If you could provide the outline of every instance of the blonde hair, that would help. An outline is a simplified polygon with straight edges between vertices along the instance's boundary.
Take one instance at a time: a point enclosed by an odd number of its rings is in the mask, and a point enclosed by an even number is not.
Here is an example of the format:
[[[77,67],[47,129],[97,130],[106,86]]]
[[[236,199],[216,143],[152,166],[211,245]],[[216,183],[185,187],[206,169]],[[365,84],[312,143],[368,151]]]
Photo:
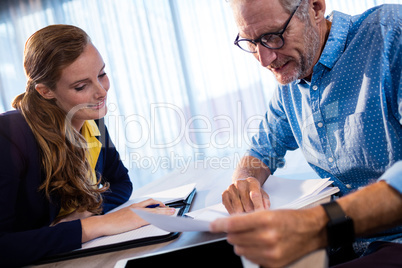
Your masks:
[[[35,89],[36,84],[42,83],[50,89],[55,90],[57,82],[60,78],[63,69],[75,61],[82,53],[86,45],[91,42],[89,36],[80,28],[68,25],[50,25],[36,32],[26,41],[24,53],[24,69],[28,79],[25,93],[16,97],[13,102],[13,107],[20,110],[32,130],[40,149],[43,171],[45,175],[45,180],[38,190],[44,190],[49,201],[60,200],[60,206],[67,211],[77,210],[81,212],[87,210],[94,213],[101,213],[102,193],[107,190],[108,186],[99,189],[98,184],[94,186],[91,180],[92,172],[87,157],[86,141],[80,133],[74,129],[66,118],[66,114],[54,101],[43,98]]]

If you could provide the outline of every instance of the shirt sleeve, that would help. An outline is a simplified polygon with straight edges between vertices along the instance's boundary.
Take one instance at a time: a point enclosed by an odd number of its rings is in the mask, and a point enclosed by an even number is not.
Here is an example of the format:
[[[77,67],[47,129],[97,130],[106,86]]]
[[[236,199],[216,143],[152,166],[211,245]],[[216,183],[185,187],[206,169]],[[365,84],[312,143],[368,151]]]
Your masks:
[[[387,170],[378,180],[381,181],[381,180],[385,181],[391,186],[402,194],[402,161],[398,161]]]
[[[247,152],[248,155],[255,157],[262,161],[266,165],[268,166],[272,174],[274,173],[276,169],[284,166],[285,162],[284,156],[285,156],[287,150],[294,150],[298,148],[297,144],[292,131],[285,112],[281,103],[280,90],[278,87],[269,103],[269,108],[259,126],[258,132],[252,138],[252,143],[250,148]]]
[[[399,84],[397,94],[397,98],[398,110],[397,117],[399,120],[399,122],[402,126],[402,74],[401,76],[402,71],[402,67],[399,67],[399,79],[395,79],[398,80],[399,80]],[[400,59],[399,62],[400,65],[402,65],[402,60]],[[402,54],[402,51],[398,53]],[[401,58],[402,56],[400,56],[398,57]]]
[[[52,227],[48,226],[57,214],[54,207],[38,189],[41,182],[40,162],[33,135],[29,135],[27,126],[19,116],[0,116],[0,146],[1,150],[0,159],[0,267],[19,267],[27,265],[44,257],[70,251],[81,247],[82,230],[80,220],[62,223]]]
[[[400,34],[395,34],[395,39],[390,46],[390,65],[392,80],[392,88],[397,89],[397,111],[394,110],[396,118],[402,126],[402,50],[402,45],[401,47],[402,38]]]
[[[402,126],[402,90],[400,89],[399,88],[398,95],[398,109],[399,115],[398,113],[399,118],[399,122]],[[402,84],[402,81],[401,82]]]
[[[389,48],[390,54],[389,59],[392,78],[392,88],[397,89],[397,112],[393,109],[395,117],[396,117],[402,126],[402,56],[401,45],[402,38],[400,34],[400,27],[396,27],[394,31],[389,31],[391,37],[389,43]],[[400,160],[390,167],[379,179],[387,182],[391,186],[397,190],[402,194],[402,161]],[[394,20],[396,20],[396,25],[400,25],[401,19],[400,16]]]

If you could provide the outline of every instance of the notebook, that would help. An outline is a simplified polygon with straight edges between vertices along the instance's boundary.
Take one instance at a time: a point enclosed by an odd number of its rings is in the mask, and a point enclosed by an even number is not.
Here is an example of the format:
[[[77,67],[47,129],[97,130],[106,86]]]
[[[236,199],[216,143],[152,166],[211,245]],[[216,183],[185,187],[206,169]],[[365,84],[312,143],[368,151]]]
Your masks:
[[[65,253],[47,257],[34,264],[41,264],[81,257],[104,253],[119,250],[143,246],[170,241],[178,237],[181,232],[169,232],[152,225],[148,225],[137,229],[116,235],[106,236],[94,239],[83,244],[81,249],[79,249]],[[193,183],[155,193],[148,195],[137,197],[128,201],[120,206],[107,213],[111,213],[135,203],[151,198],[161,201],[167,205],[176,208],[176,216],[180,217],[185,215],[189,210],[194,197],[196,193],[195,183]]]

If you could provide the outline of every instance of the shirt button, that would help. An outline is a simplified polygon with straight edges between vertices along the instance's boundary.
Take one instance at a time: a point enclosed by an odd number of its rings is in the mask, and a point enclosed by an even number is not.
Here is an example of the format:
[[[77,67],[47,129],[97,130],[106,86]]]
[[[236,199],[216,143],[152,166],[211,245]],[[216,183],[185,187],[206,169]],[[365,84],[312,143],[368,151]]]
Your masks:
[[[328,157],[328,161],[331,163],[335,161],[334,160],[331,156],[329,159]]]
[[[351,189],[353,187],[349,184],[344,185],[347,187],[345,188]]]
[[[323,123],[321,122],[320,122],[317,124],[319,128],[323,127]]]
[[[317,87],[319,86],[315,85],[311,88],[315,91],[319,88]]]

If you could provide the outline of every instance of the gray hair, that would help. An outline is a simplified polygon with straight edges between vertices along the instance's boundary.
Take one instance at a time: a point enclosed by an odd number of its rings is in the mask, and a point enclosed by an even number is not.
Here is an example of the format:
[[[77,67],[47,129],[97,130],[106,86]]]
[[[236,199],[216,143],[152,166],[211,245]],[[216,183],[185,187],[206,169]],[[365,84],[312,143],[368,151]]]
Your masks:
[[[280,3],[283,7],[288,13],[292,13],[296,8],[298,5],[300,6],[298,10],[295,14],[300,20],[305,21],[307,20],[309,16],[308,9],[308,0],[279,0]],[[224,0],[227,2],[232,6],[235,3],[242,3],[251,2],[254,0]]]

